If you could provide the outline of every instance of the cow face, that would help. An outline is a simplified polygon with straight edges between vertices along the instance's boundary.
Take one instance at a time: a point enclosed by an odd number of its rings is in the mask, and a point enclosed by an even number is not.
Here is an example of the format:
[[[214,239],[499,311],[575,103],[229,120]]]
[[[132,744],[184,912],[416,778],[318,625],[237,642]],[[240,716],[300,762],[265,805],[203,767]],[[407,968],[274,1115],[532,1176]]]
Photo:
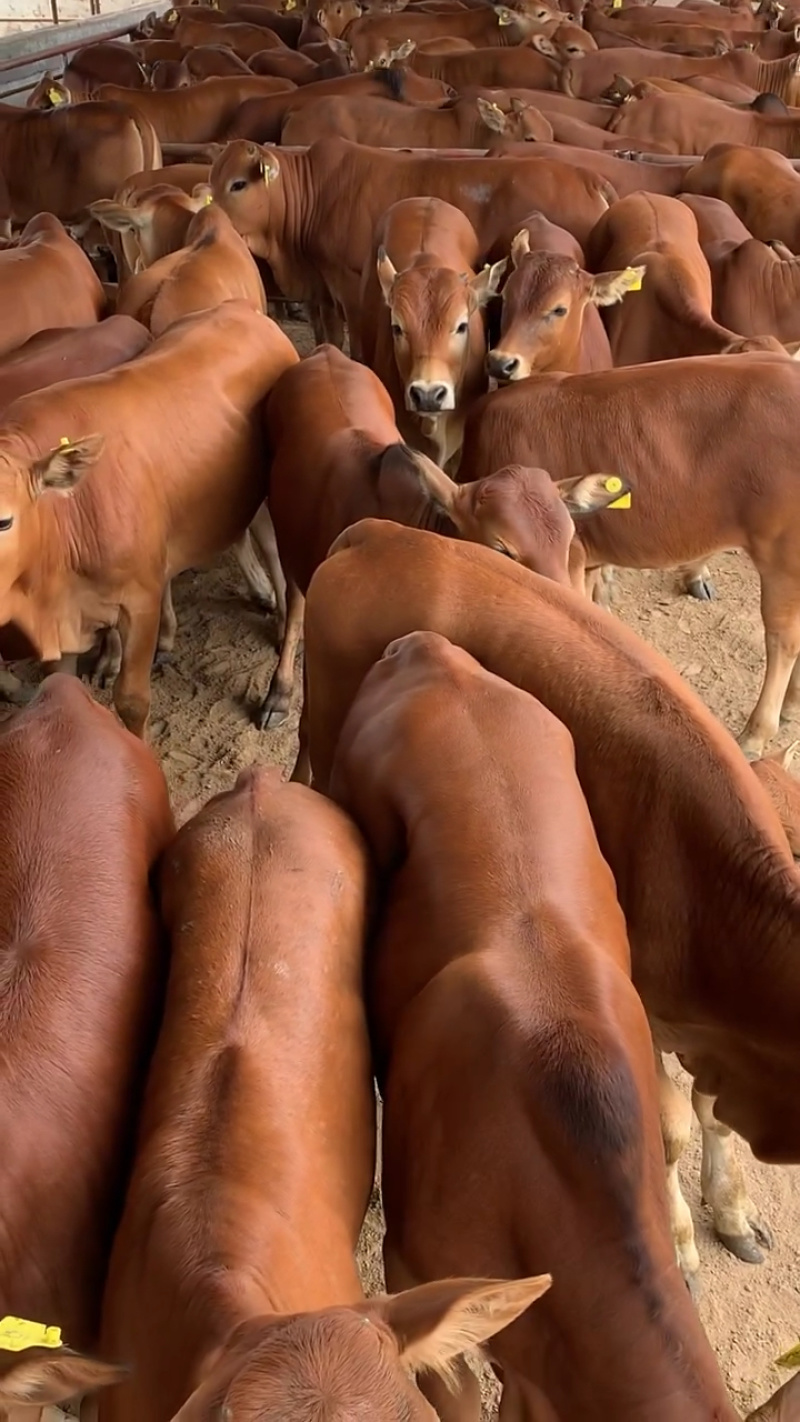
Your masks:
[[[278,158],[272,150],[244,140],[238,140],[229,144],[210,169],[209,184],[214,202],[222,208],[254,254],[269,261],[271,253],[270,229],[280,218],[283,208],[281,172]]]
[[[527,568],[565,586],[571,583],[570,550],[575,530],[574,520],[617,504],[627,507],[630,485],[617,476],[594,474],[555,483],[545,469],[507,465],[484,479],[457,486],[429,460],[416,455],[417,476],[431,499],[444,510],[462,538],[491,548]]]
[[[584,313],[588,305],[609,305],[621,300],[626,293],[641,286],[645,268],[640,267],[593,276],[582,270],[573,258],[551,252],[530,252],[528,229],[523,229],[514,240],[511,251],[513,270],[504,288],[500,337],[497,347],[489,352],[487,367],[490,375],[502,383],[525,378],[535,372],[572,369],[581,338]]]
[[[340,38],[350,23],[360,17],[365,10],[359,0],[324,0],[323,4],[314,11],[314,18],[329,37],[336,39]]]
[[[439,414],[455,409],[462,389],[483,360],[485,340],[481,309],[495,292],[507,264],[504,260],[474,276],[441,267],[420,265],[398,274],[384,248],[378,253],[378,277],[389,312],[396,365],[404,387],[406,409],[417,414]]]
[[[172,1422],[311,1422],[329,1410],[331,1416],[369,1417],[375,1422],[435,1422],[436,1414],[412,1381],[415,1368],[427,1368],[445,1375],[453,1360],[467,1349],[476,1346],[516,1318],[550,1286],[549,1276],[512,1282],[448,1280],[348,1308],[332,1308],[320,1313],[256,1318],[239,1326],[209,1363],[206,1377]]]

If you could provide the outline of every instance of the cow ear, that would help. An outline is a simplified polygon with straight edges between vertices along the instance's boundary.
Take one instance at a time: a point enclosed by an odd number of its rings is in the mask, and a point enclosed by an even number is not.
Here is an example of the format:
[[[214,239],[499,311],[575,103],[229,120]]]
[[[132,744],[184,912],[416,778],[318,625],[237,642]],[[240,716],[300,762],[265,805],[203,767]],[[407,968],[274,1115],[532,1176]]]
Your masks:
[[[388,305],[391,301],[391,296],[397,272],[385,248],[381,246],[378,251],[376,267],[378,278],[385,301]]]
[[[0,1404],[3,1408],[55,1406],[82,1394],[91,1393],[123,1381],[128,1374],[128,1369],[107,1363],[65,1349],[48,1353],[37,1349],[37,1356],[22,1357],[0,1376]]]
[[[469,283],[472,299],[478,307],[482,307],[496,294],[508,264],[508,258],[504,258],[494,264],[485,266],[482,271],[472,278]]]
[[[105,228],[123,233],[127,232],[136,233],[146,225],[147,220],[143,213],[124,204],[108,199],[98,199],[88,205],[89,210],[96,219]]]
[[[65,439],[55,448],[32,465],[32,478],[37,495],[49,490],[68,492],[74,488],[98,459],[104,444],[103,435],[94,434],[75,441]]]
[[[504,134],[506,130],[506,116],[497,104],[486,100],[482,97],[478,97],[476,102],[477,110],[484,125],[491,130],[498,133]]]
[[[637,266],[618,271],[603,273],[595,276],[591,279],[589,301],[596,306],[605,306],[619,303],[628,292],[640,290],[646,271],[646,266]]]
[[[523,228],[514,238],[511,245],[511,259],[514,270],[519,266],[525,255],[529,254],[530,250],[530,234],[527,228]]]
[[[556,488],[569,513],[575,520],[608,508],[627,508],[631,506],[631,486],[628,481],[616,475],[594,474],[556,481]]]
[[[395,1336],[403,1362],[412,1369],[436,1371],[446,1376],[456,1358],[480,1345],[511,1323],[550,1287],[551,1276],[543,1276],[513,1281],[454,1279],[435,1282],[374,1302],[368,1311],[379,1315]]]
[[[418,479],[428,497],[454,520],[461,492],[466,486],[459,486],[437,465],[425,455],[417,451],[408,450],[410,459]]]

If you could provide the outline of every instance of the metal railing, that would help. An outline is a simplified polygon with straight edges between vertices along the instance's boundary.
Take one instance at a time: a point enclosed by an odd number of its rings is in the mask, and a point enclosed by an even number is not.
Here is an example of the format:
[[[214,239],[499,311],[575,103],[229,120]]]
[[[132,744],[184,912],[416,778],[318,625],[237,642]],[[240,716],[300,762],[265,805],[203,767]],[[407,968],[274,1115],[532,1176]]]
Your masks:
[[[14,34],[0,39],[0,100],[21,102],[47,69],[62,60],[61,68],[69,54],[84,45],[106,39],[124,38],[148,15],[168,8],[163,0],[148,4],[140,4],[129,9],[104,15],[95,13],[83,20],[49,23],[43,28]],[[50,0],[51,5],[57,8],[57,0]],[[99,8],[100,0],[91,0]]]

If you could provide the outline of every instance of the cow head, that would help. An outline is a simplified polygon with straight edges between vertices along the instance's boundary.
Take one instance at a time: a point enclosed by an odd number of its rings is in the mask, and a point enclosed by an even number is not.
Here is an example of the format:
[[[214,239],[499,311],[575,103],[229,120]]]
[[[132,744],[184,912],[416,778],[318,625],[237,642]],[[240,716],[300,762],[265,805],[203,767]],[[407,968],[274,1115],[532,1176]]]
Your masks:
[[[266,260],[270,260],[269,230],[274,220],[279,220],[283,205],[280,161],[274,151],[244,140],[235,140],[228,145],[214,163],[209,174],[209,184],[214,200],[226,213],[253,253]]]
[[[427,1285],[351,1307],[329,1308],[323,1312],[255,1318],[239,1325],[207,1364],[206,1375],[172,1422],[233,1422],[234,1417],[258,1417],[261,1422],[314,1422],[328,1399],[336,1399],[335,1412],[385,1422],[401,1417],[411,1422],[435,1422],[436,1414],[413,1382],[413,1371],[423,1368],[447,1376],[455,1359],[508,1325],[550,1286],[550,1276],[511,1282],[456,1279]]]
[[[479,96],[476,100],[477,111],[484,125],[493,132],[501,136],[504,140],[517,142],[532,141],[552,141],[552,129],[546,118],[538,110],[516,98],[511,99],[508,112],[504,112],[499,105]]]
[[[528,230],[524,228],[514,239],[511,250],[513,270],[506,283],[503,293],[500,336],[496,347],[489,352],[487,366],[489,374],[501,382],[523,379],[535,372],[572,369],[581,338],[585,311],[588,305],[610,305],[622,300],[625,294],[640,287],[646,269],[639,267],[593,276],[583,270],[573,258],[554,252],[531,252]]]
[[[630,484],[617,476],[594,474],[555,483],[545,469],[509,465],[480,480],[458,486],[428,460],[418,456],[418,476],[430,498],[444,511],[463,539],[484,544],[525,567],[564,585],[571,583],[569,567],[570,548],[575,530],[573,521],[613,505],[627,506]]]
[[[460,393],[475,371],[481,370],[485,340],[481,309],[495,293],[506,267],[505,259],[473,276],[443,267],[415,265],[398,274],[384,247],[380,249],[377,261],[377,273],[384,299],[389,309],[395,360],[404,388],[406,408],[417,414],[438,414],[455,409]]]
[[[327,35],[332,38],[341,38],[350,23],[360,17],[364,12],[364,7],[359,0],[323,0],[322,4],[313,12],[314,18]]]
[[[31,92],[26,101],[27,107],[47,110],[70,104],[72,100],[71,92],[61,80],[55,77],[48,71],[42,77],[39,82]]]
[[[89,1358],[63,1346],[32,1346],[8,1351],[0,1339],[0,1413],[4,1416],[22,1409],[22,1415],[39,1416],[39,1409],[60,1405],[84,1394],[91,1394],[120,1382],[126,1377],[128,1369]],[[26,1328],[40,1328],[20,1320]],[[40,1332],[58,1332],[53,1329]]]
[[[29,449],[18,440],[0,442],[0,566],[6,572],[12,565],[22,537],[26,516],[42,496],[51,492],[67,496],[97,460],[104,444],[100,435],[91,435],[74,441],[65,436],[58,445],[36,458],[30,458]]]

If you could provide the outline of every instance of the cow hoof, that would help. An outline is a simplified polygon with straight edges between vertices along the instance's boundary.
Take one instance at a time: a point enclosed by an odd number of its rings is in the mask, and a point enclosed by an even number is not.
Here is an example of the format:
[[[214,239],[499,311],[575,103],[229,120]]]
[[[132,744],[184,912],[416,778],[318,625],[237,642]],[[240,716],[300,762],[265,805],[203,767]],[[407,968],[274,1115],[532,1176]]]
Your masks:
[[[764,1254],[757,1241],[756,1232],[752,1234],[740,1235],[733,1235],[718,1233],[717,1237],[724,1248],[741,1261],[753,1265],[759,1265],[764,1263]]]
[[[175,659],[173,650],[162,649],[158,649],[156,653],[154,664],[159,667],[170,666],[174,664]]]
[[[712,601],[716,599],[717,595],[715,586],[711,580],[698,577],[687,583],[686,590],[689,595],[701,601]]]
[[[272,705],[267,701],[260,709],[256,718],[257,727],[261,730],[270,730],[279,726],[287,719],[288,709],[278,704]]]

